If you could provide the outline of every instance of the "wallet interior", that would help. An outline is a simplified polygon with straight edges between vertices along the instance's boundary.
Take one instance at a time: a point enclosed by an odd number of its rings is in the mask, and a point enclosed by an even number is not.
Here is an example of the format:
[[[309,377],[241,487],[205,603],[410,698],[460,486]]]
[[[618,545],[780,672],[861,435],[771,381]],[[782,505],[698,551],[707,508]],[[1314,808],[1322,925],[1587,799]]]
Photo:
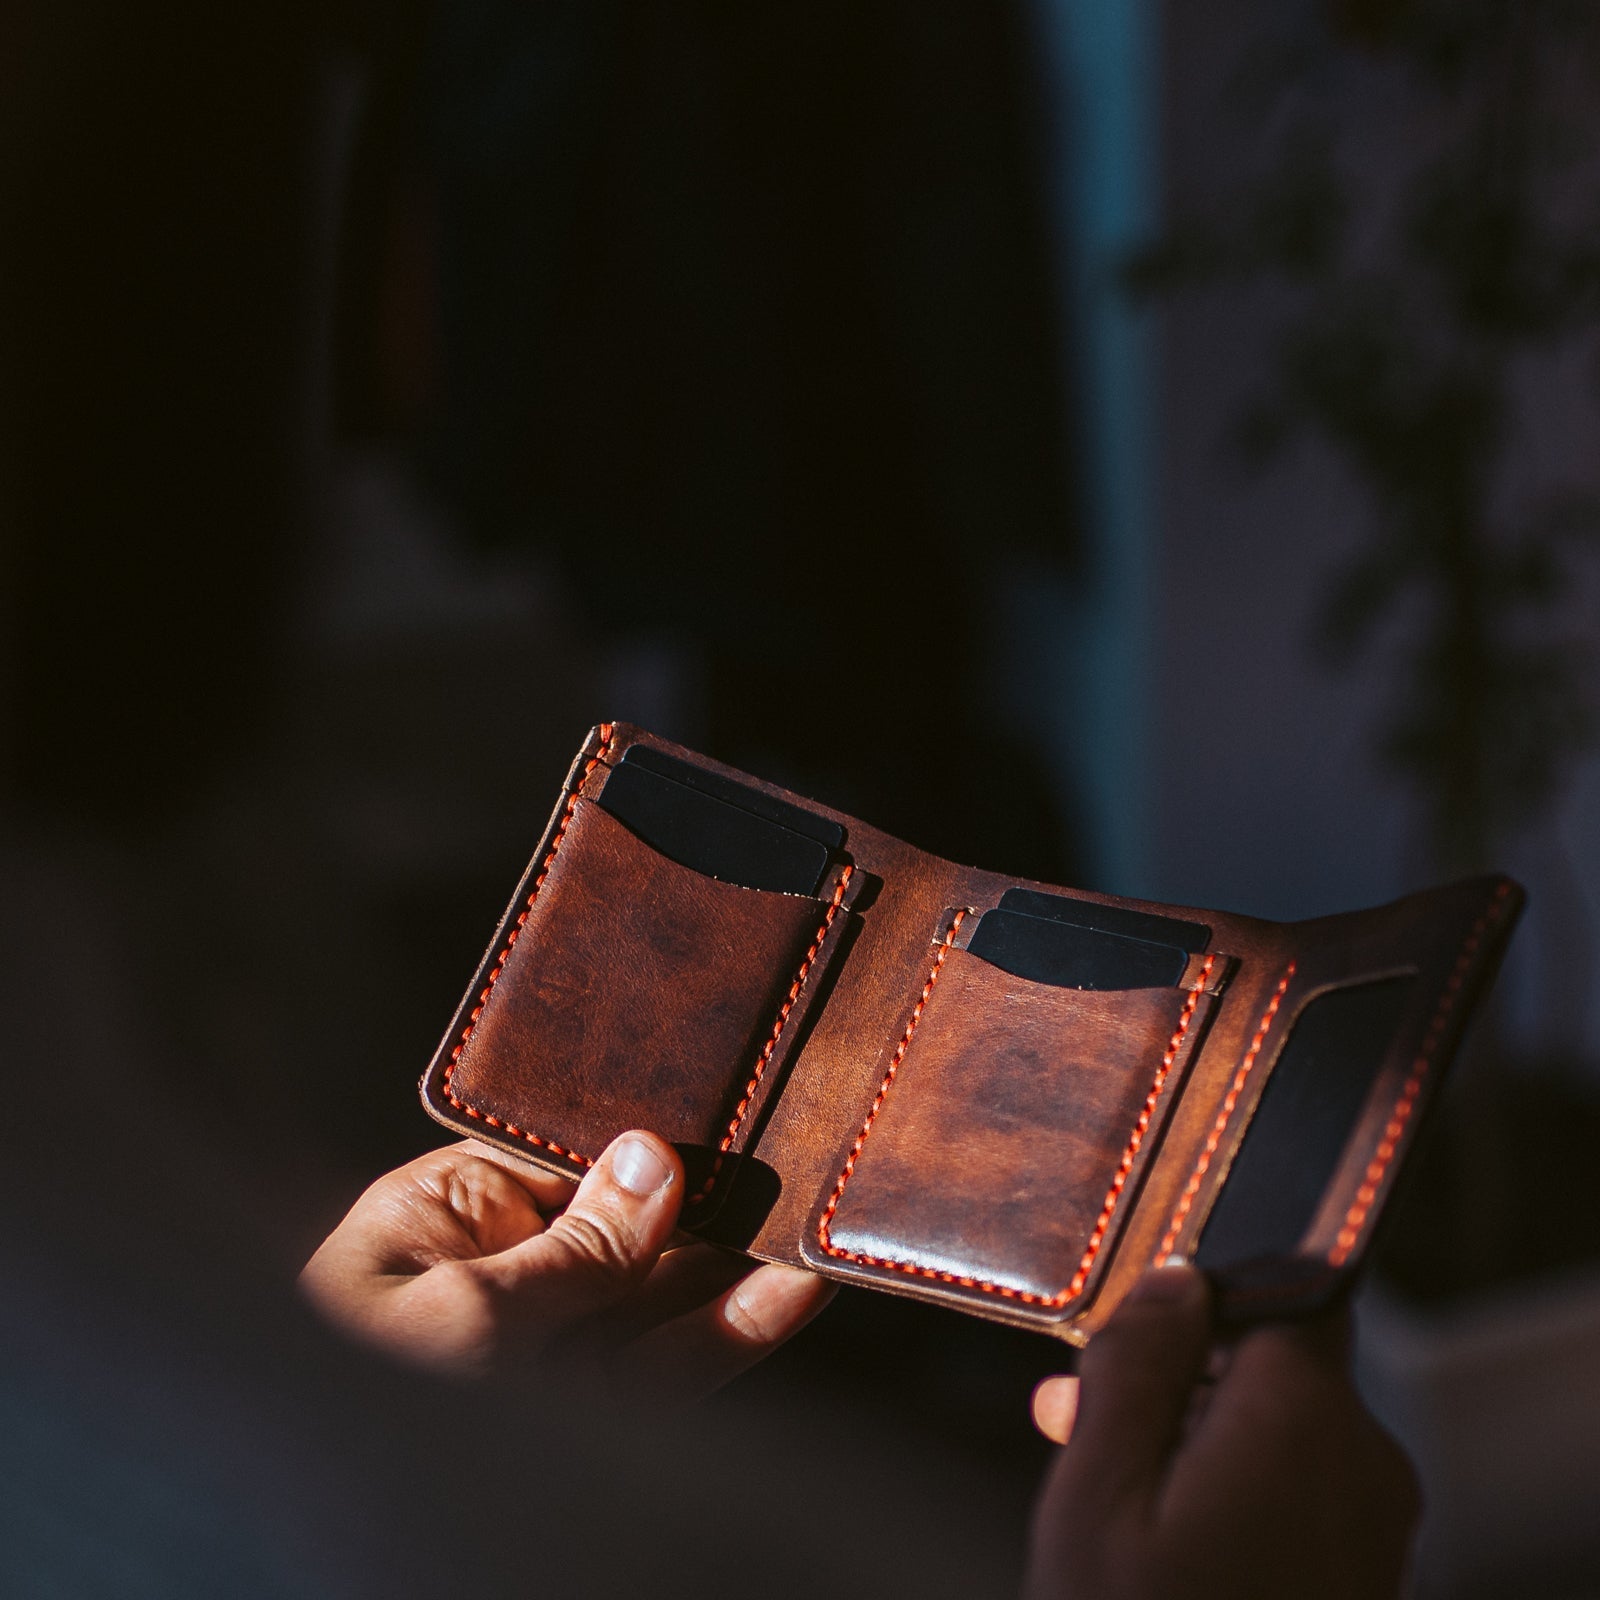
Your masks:
[[[618,723],[595,729],[573,766],[547,831],[421,1087],[437,1119],[576,1178],[619,1132],[650,1127],[681,1150],[690,1188],[683,1221],[693,1232],[752,1254],[1084,1342],[1148,1264],[1174,1254],[1195,1255],[1219,1287],[1225,1315],[1279,1315],[1325,1303],[1358,1270],[1431,1096],[1513,925],[1521,894],[1507,878],[1473,879],[1370,910],[1289,925],[1064,890],[945,862],[854,819]]]

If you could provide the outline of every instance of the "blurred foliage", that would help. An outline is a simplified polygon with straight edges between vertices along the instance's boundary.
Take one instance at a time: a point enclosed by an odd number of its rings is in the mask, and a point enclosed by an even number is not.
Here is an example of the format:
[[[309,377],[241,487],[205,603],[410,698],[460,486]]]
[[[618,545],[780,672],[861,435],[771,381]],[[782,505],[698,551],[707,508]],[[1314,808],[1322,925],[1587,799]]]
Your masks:
[[[1508,509],[1505,472],[1527,431],[1516,394],[1530,359],[1588,343],[1600,329],[1600,8],[1590,0],[1322,0],[1263,11],[1263,30],[1241,57],[1229,89],[1232,106],[1250,121],[1256,157],[1247,173],[1127,264],[1129,286],[1150,296],[1203,286],[1275,285],[1269,382],[1235,421],[1234,442],[1259,466],[1300,436],[1328,445],[1368,490],[1376,510],[1370,541],[1334,576],[1317,631],[1329,658],[1348,663],[1390,626],[1404,635],[1405,666],[1380,738],[1382,753],[1424,799],[1437,867],[1453,872],[1487,868],[1499,842],[1552,801],[1571,759],[1595,737],[1588,649],[1570,614],[1577,564],[1600,539],[1600,496],[1560,485]],[[1416,137],[1374,180],[1353,154],[1376,96]]]

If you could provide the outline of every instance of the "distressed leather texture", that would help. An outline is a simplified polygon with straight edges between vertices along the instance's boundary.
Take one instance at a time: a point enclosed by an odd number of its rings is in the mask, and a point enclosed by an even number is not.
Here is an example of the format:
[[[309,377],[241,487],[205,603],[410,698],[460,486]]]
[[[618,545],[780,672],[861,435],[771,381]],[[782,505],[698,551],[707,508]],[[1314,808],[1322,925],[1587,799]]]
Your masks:
[[[594,729],[574,764],[542,841],[421,1084],[425,1106],[441,1122],[576,1179],[616,1133],[642,1125],[673,1141],[686,1158],[689,1228],[749,1254],[1085,1343],[1146,1266],[1171,1254],[1194,1255],[1280,1055],[1304,1008],[1330,992],[1403,974],[1405,1004],[1354,1051],[1364,1056],[1355,1096],[1297,1095],[1262,1124],[1291,1146],[1266,1172],[1295,1170],[1300,1142],[1328,1176],[1299,1240],[1258,1259],[1207,1261],[1226,1314],[1247,1318],[1301,1311],[1340,1293],[1360,1266],[1431,1098],[1514,925],[1522,891],[1494,876],[1429,890],[1383,907],[1290,924],[1084,893],[948,863],[852,818],[619,723]],[[639,743],[843,825],[844,841],[815,897],[724,884],[666,858],[598,804],[611,771]],[[984,914],[1019,887],[1204,925],[1211,937],[1171,988],[1078,989],[1018,978],[964,948]],[[1330,1131],[1296,1124],[1322,1103],[1359,1106]]]
[[[1127,1147],[1164,1058],[1172,1051],[1171,1080],[1183,1075],[1211,998],[1190,999],[1180,987],[1106,992],[1049,987],[1007,974],[962,949],[951,949],[897,1076],[828,1223],[828,1244],[844,1259],[869,1258],[928,1268],[997,1292],[1049,1303],[1112,1251],[1100,1221],[1108,1185],[1107,1150]],[[1128,1167],[1156,1146],[1165,1109],[1177,1097],[1175,1080],[1153,1109]]]
[[[716,1146],[825,912],[825,902],[731,885],[700,875],[659,855],[594,803],[579,799],[543,888],[497,978],[493,1005],[486,1005],[455,1063],[450,1088],[462,1105],[539,1135],[585,1164],[627,1129],[644,1125],[684,1148],[686,1160]]]

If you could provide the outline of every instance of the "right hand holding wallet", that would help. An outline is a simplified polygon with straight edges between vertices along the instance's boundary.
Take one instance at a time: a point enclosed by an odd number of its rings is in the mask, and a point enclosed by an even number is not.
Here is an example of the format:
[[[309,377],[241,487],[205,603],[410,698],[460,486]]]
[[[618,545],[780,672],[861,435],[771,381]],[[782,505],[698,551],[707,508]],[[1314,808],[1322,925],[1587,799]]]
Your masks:
[[[690,1231],[748,1253],[1086,1343],[1150,1262],[1190,1255],[1212,1276],[1224,1317],[1275,1316],[1326,1304],[1356,1272],[1425,1109],[1504,948],[1523,896],[1508,878],[1472,879],[1369,910],[1287,925],[1064,890],[948,863],[857,821],[619,723],[595,728],[573,765],[548,829],[422,1085],[425,1106],[443,1123],[576,1180],[622,1130],[645,1126],[674,1143],[685,1159]]]

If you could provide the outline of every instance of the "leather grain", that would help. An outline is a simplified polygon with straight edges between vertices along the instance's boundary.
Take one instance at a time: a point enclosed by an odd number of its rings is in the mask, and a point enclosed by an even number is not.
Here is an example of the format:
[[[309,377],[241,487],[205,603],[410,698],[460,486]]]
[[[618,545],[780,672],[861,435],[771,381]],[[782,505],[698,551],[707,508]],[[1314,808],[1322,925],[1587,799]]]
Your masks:
[[[811,898],[743,888],[707,878],[654,852],[596,804],[580,798],[534,906],[452,1071],[450,1089],[465,1104],[536,1135],[584,1160],[592,1160],[615,1135],[646,1125],[674,1143],[715,1148],[824,914],[824,904]]]
[[[1010,1291],[1063,1307],[1087,1288],[1087,1275],[1137,1189],[1137,1165],[1153,1151],[1205,1018],[1181,988],[1108,992],[1049,987],[1012,976],[964,950],[952,950],[835,1209],[828,1230],[833,1250],[951,1276],[975,1295]],[[1129,1167],[1102,1227],[1116,1163],[1108,1171],[1107,1152],[1126,1148],[1159,1078],[1161,1082]]]

